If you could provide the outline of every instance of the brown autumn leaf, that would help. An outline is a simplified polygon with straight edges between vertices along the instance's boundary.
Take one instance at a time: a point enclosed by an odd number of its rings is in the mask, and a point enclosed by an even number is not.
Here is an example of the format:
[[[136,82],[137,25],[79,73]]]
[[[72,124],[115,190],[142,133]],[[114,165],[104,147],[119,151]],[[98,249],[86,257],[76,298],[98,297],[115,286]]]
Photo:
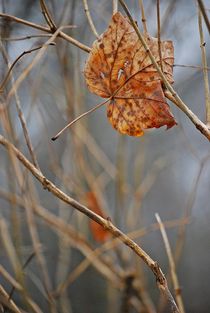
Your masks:
[[[107,107],[107,116],[113,127],[121,133],[133,136],[139,136],[143,135],[144,129],[157,128],[166,125],[168,129],[175,125],[176,123],[167,103],[163,92],[161,79],[157,71],[153,65],[147,53],[138,38],[136,33],[126,17],[125,18],[118,11],[112,18],[107,30],[94,42],[90,53],[86,63],[84,72],[87,85],[90,91],[104,98],[112,97]],[[169,82],[173,83],[172,73],[174,60],[173,42],[164,40],[161,44],[162,66],[164,72]],[[158,44],[158,39],[144,36],[147,43],[157,62],[160,63]]]
[[[105,242],[106,240],[110,235],[110,233],[99,224],[92,220],[90,220],[89,225],[90,225],[90,229],[94,239],[98,242],[101,243]],[[95,192],[89,192],[86,194],[86,198],[89,209],[90,209],[97,214],[104,218],[105,218],[105,216],[100,206],[94,193]]]

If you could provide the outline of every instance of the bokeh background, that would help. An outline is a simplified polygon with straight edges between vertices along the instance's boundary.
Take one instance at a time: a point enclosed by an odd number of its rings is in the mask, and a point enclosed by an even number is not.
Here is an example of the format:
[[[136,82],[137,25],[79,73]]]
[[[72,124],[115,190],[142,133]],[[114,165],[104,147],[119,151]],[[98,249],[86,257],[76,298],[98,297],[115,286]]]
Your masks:
[[[1,97],[1,106],[6,105],[6,110],[0,110],[0,132],[11,141],[31,160],[16,108],[18,102],[24,115],[39,167],[48,178],[64,191],[84,204],[88,204],[87,197],[89,192],[93,192],[105,216],[110,216],[113,223],[126,233],[138,231],[135,240],[158,262],[167,276],[172,291],[168,260],[160,231],[155,226],[155,212],[159,213],[162,221],[170,221],[166,230],[177,265],[177,271],[186,312],[192,313],[197,312],[208,313],[210,305],[210,290],[208,281],[210,273],[210,162],[210,148],[209,143],[182,112],[171,103],[170,107],[179,125],[167,131],[163,128],[149,131],[142,137],[134,138],[118,134],[107,121],[105,106],[79,121],[54,142],[49,139],[69,121],[99,103],[102,99],[88,92],[82,71],[88,54],[61,38],[57,38],[54,47],[50,45],[12,97],[8,95],[14,83],[33,60],[38,51],[23,56],[16,65]],[[43,188],[9,152],[0,146],[0,216],[1,220],[0,263],[10,274],[25,286],[26,293],[39,306],[40,312],[108,313],[121,312],[169,312],[160,296],[152,274],[132,252],[121,244],[114,246],[94,240],[87,217],[61,202]],[[175,50],[174,87],[183,100],[200,119],[205,122],[205,98],[198,24],[198,10],[196,1],[172,0],[168,1],[160,0],[161,20],[161,38],[173,40]],[[22,52],[44,44],[50,37],[35,37],[17,41],[22,37],[44,33],[25,25],[0,18],[1,35],[0,80],[4,78],[8,70],[8,62],[12,63]],[[82,0],[48,0],[46,3],[57,25],[74,25],[78,27],[65,30],[66,33],[90,47],[95,39],[87,21]],[[38,0],[0,0],[0,7],[2,12],[42,25],[46,25]],[[112,15],[112,1],[100,0],[88,0],[90,13],[99,34],[105,30]],[[149,33],[153,36],[157,35],[156,1],[143,1]],[[73,233],[68,235],[63,231],[58,231],[58,226],[37,212],[39,207],[70,226]],[[122,276],[133,275],[138,291],[132,291],[130,306],[126,308],[126,288]],[[25,293],[15,291],[12,297],[18,306],[29,313],[33,308],[28,307]],[[138,1],[126,1],[141,30],[141,14]],[[81,268],[94,249],[104,247],[101,258],[95,257],[85,269]],[[207,60],[210,61],[209,34],[203,22]],[[0,282],[8,293],[12,290],[9,282],[0,273]],[[19,275],[17,262],[21,266],[32,256],[24,270],[24,276]],[[58,292],[53,294],[53,305],[49,305],[49,296],[45,290]],[[59,293],[58,289],[69,277],[69,281]],[[210,1],[205,1],[208,14],[210,9]],[[10,250],[15,251],[15,257],[11,255]],[[111,278],[107,268],[112,270]]]

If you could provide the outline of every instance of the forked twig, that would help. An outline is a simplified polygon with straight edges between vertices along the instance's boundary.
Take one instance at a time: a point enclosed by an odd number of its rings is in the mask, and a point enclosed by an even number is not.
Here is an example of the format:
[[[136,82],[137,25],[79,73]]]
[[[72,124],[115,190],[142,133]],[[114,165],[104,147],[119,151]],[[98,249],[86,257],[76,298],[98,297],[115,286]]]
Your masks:
[[[42,26],[28,21],[8,14],[0,13],[0,17],[5,18],[18,23],[23,24],[30,27],[43,31],[48,33],[53,34],[51,29],[47,27]],[[83,44],[77,40],[68,35],[61,31],[60,30],[58,37],[60,37],[66,40],[84,51],[89,53],[91,50],[91,48]],[[65,28],[64,25],[63,28]],[[75,27],[74,25],[73,27]]]
[[[40,4],[42,11],[43,14],[46,21],[50,28],[52,32],[55,32],[57,28],[57,27],[53,19],[52,18],[50,13],[46,5],[44,0],[40,0]]]

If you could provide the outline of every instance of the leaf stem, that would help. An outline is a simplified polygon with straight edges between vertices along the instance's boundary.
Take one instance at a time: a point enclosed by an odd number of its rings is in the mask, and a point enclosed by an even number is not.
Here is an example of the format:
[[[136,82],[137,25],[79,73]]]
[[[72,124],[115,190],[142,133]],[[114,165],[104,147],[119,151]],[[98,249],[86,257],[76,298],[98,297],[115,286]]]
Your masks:
[[[89,114],[93,112],[105,104],[109,101],[110,101],[110,98],[107,99],[107,100],[100,103],[94,107],[80,115],[69,123],[63,128],[54,136],[51,139],[54,141],[67,129],[70,127],[79,120]]]

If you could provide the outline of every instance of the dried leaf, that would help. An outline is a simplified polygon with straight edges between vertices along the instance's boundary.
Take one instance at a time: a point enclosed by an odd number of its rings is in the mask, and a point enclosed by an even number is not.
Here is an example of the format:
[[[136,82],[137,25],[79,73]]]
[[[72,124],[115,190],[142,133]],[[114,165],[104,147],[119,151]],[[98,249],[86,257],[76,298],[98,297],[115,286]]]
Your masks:
[[[90,54],[86,63],[84,72],[87,85],[90,91],[104,98],[112,98],[107,107],[107,116],[113,127],[123,134],[134,136],[140,136],[144,134],[143,129],[156,128],[166,125],[168,129],[175,125],[176,123],[167,103],[163,92],[161,79],[157,71],[153,65],[147,53],[138,38],[136,33],[126,17],[125,18],[118,11],[112,18],[108,28],[93,44]],[[161,43],[162,63],[163,71],[171,84],[173,80],[172,74],[174,58],[173,53],[173,45],[171,41],[164,41]],[[160,63],[159,59],[158,42],[157,38],[147,37],[145,39],[157,62]]]
[[[110,235],[110,233],[100,225],[95,222],[96,221],[90,220],[90,229],[94,239],[95,239],[95,241],[102,243],[106,241],[106,240]],[[92,192],[88,192],[86,196],[88,207],[94,212],[104,218],[105,218],[104,214],[100,207],[96,197],[94,193]]]

